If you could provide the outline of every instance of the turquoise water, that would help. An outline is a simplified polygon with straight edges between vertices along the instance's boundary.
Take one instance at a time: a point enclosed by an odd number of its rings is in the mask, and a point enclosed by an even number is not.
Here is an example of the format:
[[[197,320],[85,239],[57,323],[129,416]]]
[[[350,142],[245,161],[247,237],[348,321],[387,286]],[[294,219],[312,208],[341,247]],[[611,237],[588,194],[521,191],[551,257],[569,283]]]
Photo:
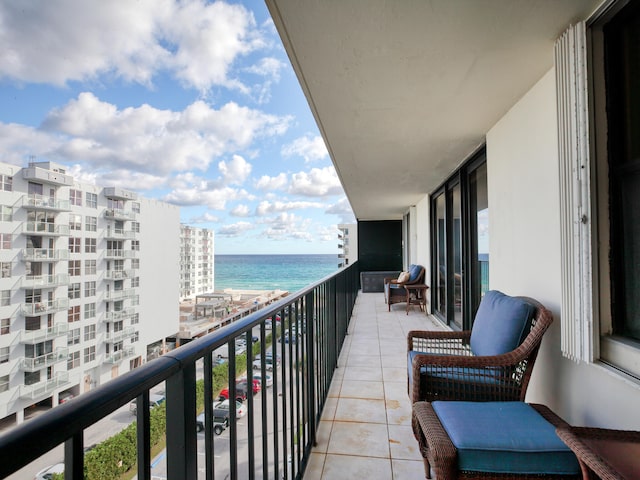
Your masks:
[[[243,289],[271,290],[275,289],[286,290],[293,293],[325,277],[334,273],[338,270],[338,256],[329,254],[299,255],[215,255],[215,290],[220,291],[226,288]]]

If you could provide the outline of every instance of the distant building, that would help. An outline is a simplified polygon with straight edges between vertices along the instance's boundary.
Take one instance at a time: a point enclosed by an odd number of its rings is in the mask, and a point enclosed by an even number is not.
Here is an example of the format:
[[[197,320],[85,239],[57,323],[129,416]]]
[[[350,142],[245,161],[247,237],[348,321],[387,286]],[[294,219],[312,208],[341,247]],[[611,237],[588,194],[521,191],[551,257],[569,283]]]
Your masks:
[[[141,198],[136,193],[117,187],[102,187],[77,182],[63,167],[49,162],[30,163],[26,169],[0,162],[0,419],[13,416],[17,423],[23,422],[26,410],[35,405],[54,406],[136,367],[145,361],[149,344],[164,348],[164,339],[178,330],[179,264],[179,208],[163,202]]]
[[[183,224],[180,228],[180,300],[189,299],[214,290],[214,234],[213,230],[188,226]]]
[[[339,242],[338,246],[339,250],[339,262],[338,267],[342,268],[352,264],[358,259],[358,247],[357,228],[357,224],[339,224],[338,227],[339,232],[338,235]]]

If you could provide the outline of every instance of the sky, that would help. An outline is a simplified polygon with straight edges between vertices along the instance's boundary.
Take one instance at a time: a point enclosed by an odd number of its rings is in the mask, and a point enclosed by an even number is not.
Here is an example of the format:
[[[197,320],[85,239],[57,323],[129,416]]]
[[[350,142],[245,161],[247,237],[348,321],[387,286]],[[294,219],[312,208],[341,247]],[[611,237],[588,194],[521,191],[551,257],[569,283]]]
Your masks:
[[[337,253],[337,224],[355,222],[352,212],[314,120],[263,0],[236,2],[189,0],[56,0],[7,0],[0,2],[0,161],[25,167],[29,161],[52,161],[63,165],[76,180],[101,186],[116,186],[179,206],[182,223],[214,230],[216,254]]]

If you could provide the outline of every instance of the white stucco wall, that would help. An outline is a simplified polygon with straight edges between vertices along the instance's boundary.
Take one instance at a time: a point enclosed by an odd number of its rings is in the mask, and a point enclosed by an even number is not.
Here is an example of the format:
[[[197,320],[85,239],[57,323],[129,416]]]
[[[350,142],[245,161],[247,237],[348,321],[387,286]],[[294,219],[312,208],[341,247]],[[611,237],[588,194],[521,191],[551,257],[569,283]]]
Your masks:
[[[490,288],[500,290],[511,295],[533,296],[553,312],[555,320],[544,339],[528,392],[527,401],[545,403],[572,424],[640,429],[640,418],[637,414],[637,406],[640,401],[640,388],[597,365],[579,365],[562,357],[560,347],[560,312],[561,300],[559,187],[555,99],[555,77],[552,69],[487,133],[487,155],[490,220]]]

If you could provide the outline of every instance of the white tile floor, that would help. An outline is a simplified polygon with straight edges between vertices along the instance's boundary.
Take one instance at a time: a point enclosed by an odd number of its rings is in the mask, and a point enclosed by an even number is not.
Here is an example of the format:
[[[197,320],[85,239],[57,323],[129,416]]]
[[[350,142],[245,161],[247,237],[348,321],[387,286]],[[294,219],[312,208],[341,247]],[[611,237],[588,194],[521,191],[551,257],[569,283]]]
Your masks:
[[[422,460],[411,427],[411,405],[407,394],[406,375],[406,339],[408,331],[415,329],[428,330],[442,330],[442,325],[413,305],[406,315],[405,304],[393,304],[389,313],[382,293],[359,293],[349,327],[349,333],[344,344],[321,420],[317,437],[318,445],[314,449],[304,476],[305,480],[351,478],[373,480],[416,480],[425,478]]]

